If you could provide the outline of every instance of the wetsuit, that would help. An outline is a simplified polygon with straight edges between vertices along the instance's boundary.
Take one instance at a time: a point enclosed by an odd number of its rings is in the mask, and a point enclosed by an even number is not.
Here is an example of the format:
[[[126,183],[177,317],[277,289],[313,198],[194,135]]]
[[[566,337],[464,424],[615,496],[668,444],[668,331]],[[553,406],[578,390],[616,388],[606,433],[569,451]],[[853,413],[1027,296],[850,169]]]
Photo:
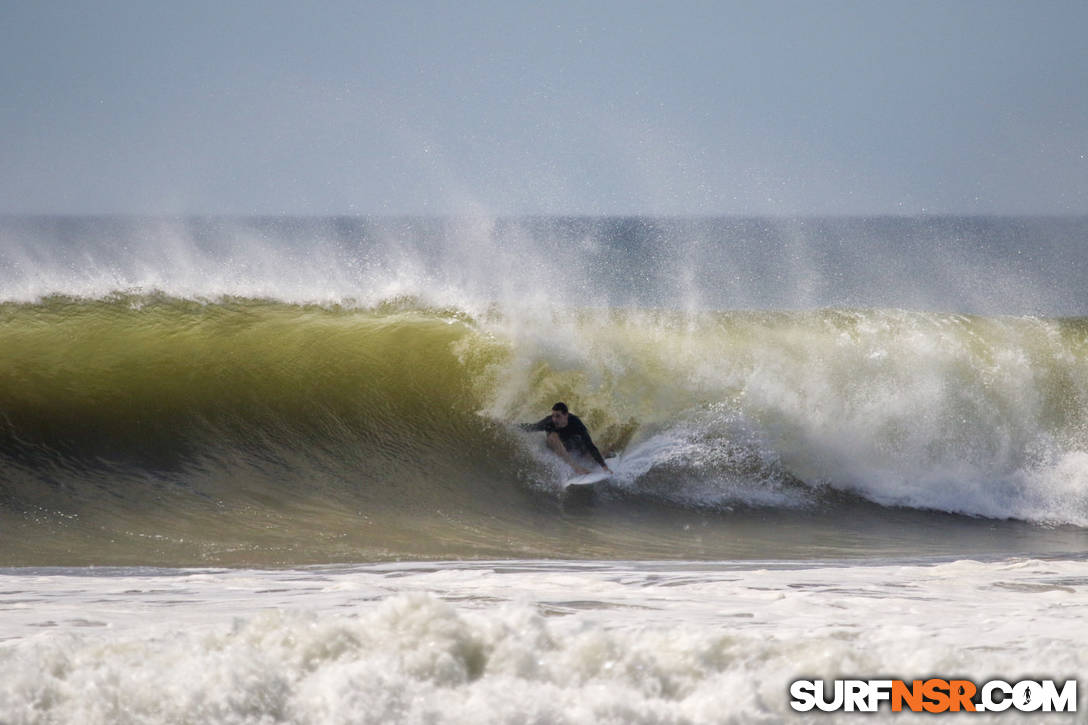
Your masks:
[[[593,442],[585,425],[575,414],[568,414],[568,424],[562,428],[556,427],[549,415],[537,423],[523,424],[522,429],[529,431],[543,431],[548,433],[555,432],[567,451],[591,455],[596,462],[603,467],[607,466],[605,460]]]

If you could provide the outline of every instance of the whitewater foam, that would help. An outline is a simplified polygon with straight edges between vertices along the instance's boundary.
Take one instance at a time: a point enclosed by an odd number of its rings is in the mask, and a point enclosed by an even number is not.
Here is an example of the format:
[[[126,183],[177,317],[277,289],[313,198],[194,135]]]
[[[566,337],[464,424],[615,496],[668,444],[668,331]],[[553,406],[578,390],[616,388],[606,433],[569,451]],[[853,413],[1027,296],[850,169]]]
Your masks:
[[[553,399],[572,401],[591,427],[615,438],[626,420],[638,424],[629,445],[630,478],[666,469],[693,482],[685,497],[707,503],[795,503],[805,499],[791,484],[804,483],[810,492],[825,486],[879,503],[985,516],[1086,525],[1088,500],[1078,462],[1085,443],[1084,411],[1088,401],[1088,359],[1083,354],[1085,328],[1081,322],[1026,318],[981,318],[888,310],[830,310],[812,313],[730,313],[691,315],[590,310],[566,318],[558,336],[577,343],[564,343],[520,333],[490,384],[488,414],[496,419],[525,418],[549,408]]]
[[[803,677],[956,675],[973,679],[1038,677],[1073,678],[1088,665],[1081,621],[1088,612],[1088,569],[1083,561],[1010,560],[993,562],[895,563],[846,567],[831,563],[800,568],[773,562],[752,565],[571,562],[434,563],[278,571],[7,571],[0,574],[0,605],[6,610],[0,634],[0,719],[10,723],[162,721],[257,722],[514,722],[584,723],[779,722],[785,717],[810,722],[788,710],[788,682]],[[838,722],[840,717],[822,715],[811,722]]]

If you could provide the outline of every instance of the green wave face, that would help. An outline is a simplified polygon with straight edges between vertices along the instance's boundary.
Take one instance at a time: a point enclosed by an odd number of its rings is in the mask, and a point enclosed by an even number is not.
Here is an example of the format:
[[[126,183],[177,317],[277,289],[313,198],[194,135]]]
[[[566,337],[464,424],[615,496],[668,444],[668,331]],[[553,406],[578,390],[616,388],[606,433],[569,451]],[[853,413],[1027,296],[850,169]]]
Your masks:
[[[471,416],[472,398],[450,345],[470,330],[462,320],[414,311],[350,311],[245,300],[206,303],[151,297],[121,297],[106,301],[49,300],[39,305],[5,305],[0,318],[0,365],[4,374],[3,405],[10,432],[25,442],[76,454],[107,457],[107,452],[137,458],[153,449],[168,459],[219,442],[241,443],[264,437],[309,445],[350,435],[364,437],[412,437],[417,427],[441,421],[433,414]]]
[[[461,477],[480,466],[481,453],[469,445],[482,425],[475,394],[453,348],[473,331],[469,322],[442,312],[395,308],[361,311],[314,308],[243,299],[204,304],[168,298],[125,296],[100,302],[54,298],[35,305],[5,305],[0,312],[0,487],[14,526],[44,517],[53,521],[43,542],[80,540],[131,527],[170,549],[181,545],[184,557],[200,559],[208,548],[272,549],[267,537],[284,538],[283,546],[297,547],[297,537],[328,534],[329,518],[377,515],[381,511],[404,512],[443,500],[443,489],[428,484],[433,477]]]

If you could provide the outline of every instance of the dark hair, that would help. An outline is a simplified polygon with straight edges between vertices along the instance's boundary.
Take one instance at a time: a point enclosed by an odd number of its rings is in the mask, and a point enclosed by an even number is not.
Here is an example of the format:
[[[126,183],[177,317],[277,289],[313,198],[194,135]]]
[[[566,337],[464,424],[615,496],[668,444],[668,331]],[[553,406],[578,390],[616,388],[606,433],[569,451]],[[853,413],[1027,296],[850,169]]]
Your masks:
[[[568,414],[569,410],[567,406],[564,402],[558,402],[553,405],[552,410],[560,412],[564,414]]]

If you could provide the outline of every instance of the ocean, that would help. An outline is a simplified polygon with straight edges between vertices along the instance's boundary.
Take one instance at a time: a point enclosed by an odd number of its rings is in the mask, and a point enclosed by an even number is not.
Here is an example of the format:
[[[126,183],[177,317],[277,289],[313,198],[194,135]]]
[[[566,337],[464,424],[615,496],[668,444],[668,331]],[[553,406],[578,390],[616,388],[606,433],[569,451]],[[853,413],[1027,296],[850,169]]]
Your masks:
[[[1088,217],[784,218],[172,218],[0,217],[0,723],[311,723],[759,723],[918,719],[908,713],[796,712],[790,706],[792,681],[850,679],[1075,680],[1088,658]],[[567,467],[517,424],[539,420],[560,399],[584,420],[616,473],[589,498],[564,496]],[[1081,693],[1077,713],[1034,713],[1032,722],[1088,722]],[[1011,723],[1019,712],[950,716]]]

